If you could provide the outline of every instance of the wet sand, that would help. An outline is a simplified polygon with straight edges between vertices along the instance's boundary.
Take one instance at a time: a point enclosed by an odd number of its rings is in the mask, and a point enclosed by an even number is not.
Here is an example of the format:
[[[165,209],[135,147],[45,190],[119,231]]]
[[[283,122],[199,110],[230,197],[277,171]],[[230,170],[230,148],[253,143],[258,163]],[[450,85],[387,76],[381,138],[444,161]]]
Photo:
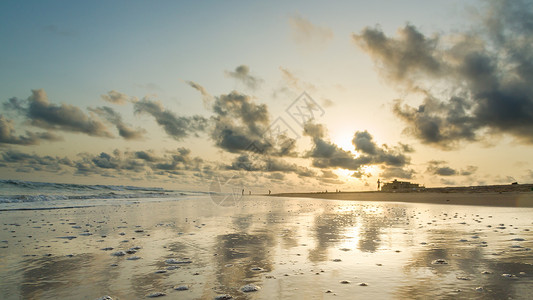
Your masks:
[[[527,299],[533,292],[533,208],[452,205],[375,201],[355,201],[252,196],[240,199],[228,207],[217,206],[209,197],[187,200],[63,209],[0,212],[0,293],[3,299],[95,299],[107,295],[115,299],[140,299],[163,294],[162,299],[211,299],[225,294],[237,299],[396,299],[430,298],[447,299]]]
[[[511,207],[533,207],[533,192],[508,192],[502,193],[494,192],[472,193],[447,193],[425,192],[401,192],[397,193],[381,192],[347,192],[333,193],[288,193],[274,194],[270,196],[309,198],[331,199],[340,200],[371,201],[390,202],[424,203],[441,204],[469,205],[488,206]]]

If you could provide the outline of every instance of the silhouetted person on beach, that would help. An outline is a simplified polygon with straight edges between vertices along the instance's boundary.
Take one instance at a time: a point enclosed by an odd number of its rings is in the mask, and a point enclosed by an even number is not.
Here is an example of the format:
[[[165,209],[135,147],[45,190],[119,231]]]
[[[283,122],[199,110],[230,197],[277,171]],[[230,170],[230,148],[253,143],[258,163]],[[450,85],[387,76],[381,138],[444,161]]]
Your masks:
[[[242,189],[242,195],[244,195],[244,191],[246,190]]]
[[[377,182],[378,186],[377,190],[379,191],[380,189],[381,182],[379,178]]]
[[[271,194],[271,190],[269,190],[268,192],[269,196]]]

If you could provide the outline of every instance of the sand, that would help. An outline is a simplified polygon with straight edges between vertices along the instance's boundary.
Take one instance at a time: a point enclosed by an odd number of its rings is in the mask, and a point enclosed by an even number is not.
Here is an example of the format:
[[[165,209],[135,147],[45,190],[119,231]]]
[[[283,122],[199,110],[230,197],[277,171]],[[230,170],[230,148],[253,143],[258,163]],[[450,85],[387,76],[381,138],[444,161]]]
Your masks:
[[[347,192],[333,193],[290,193],[274,194],[270,196],[329,199],[342,200],[370,201],[391,202],[425,203],[442,204],[469,205],[488,206],[511,207],[533,207],[533,192],[509,192],[501,193],[495,192],[473,193],[445,193],[423,192],[400,193],[378,192]]]
[[[0,293],[3,299],[97,299],[108,295],[112,299],[141,299],[152,297],[163,299],[214,299],[225,295],[234,299],[352,299],[387,299],[432,298],[527,299],[533,292],[533,209],[528,207],[504,207],[445,204],[390,202],[389,198],[359,201],[279,197],[246,196],[229,207],[218,206],[208,197],[186,200],[48,210],[0,211]],[[518,204],[529,203],[530,198],[516,200]],[[425,202],[436,202],[430,194]],[[451,196],[449,202],[459,200]]]

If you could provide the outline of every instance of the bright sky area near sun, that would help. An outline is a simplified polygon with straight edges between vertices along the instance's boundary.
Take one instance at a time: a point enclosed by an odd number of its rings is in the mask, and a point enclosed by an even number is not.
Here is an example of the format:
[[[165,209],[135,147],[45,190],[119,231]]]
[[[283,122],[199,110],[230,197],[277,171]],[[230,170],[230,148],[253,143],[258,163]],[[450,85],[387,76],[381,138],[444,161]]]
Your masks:
[[[375,190],[377,180],[406,180],[430,186],[500,184],[533,182],[533,67],[531,1],[190,1],[1,1],[0,12],[0,178],[52,182],[157,186],[205,191],[215,178],[233,178],[251,189],[261,191]],[[296,106],[307,111],[306,116],[294,114]],[[310,98],[298,98],[305,91]],[[260,155],[249,146],[262,149]],[[273,124],[282,131],[272,132]]]

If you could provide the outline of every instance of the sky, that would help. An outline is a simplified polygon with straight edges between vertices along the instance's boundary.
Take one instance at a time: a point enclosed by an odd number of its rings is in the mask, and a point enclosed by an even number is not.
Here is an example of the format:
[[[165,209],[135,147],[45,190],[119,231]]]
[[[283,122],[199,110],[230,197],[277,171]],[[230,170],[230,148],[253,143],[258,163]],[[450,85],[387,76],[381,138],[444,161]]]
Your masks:
[[[0,1],[0,179],[73,183],[151,186],[206,191],[217,181],[259,192],[346,190],[376,190],[377,182],[397,179],[432,186],[461,186],[533,182],[533,20],[533,1],[404,1],[199,1]]]

